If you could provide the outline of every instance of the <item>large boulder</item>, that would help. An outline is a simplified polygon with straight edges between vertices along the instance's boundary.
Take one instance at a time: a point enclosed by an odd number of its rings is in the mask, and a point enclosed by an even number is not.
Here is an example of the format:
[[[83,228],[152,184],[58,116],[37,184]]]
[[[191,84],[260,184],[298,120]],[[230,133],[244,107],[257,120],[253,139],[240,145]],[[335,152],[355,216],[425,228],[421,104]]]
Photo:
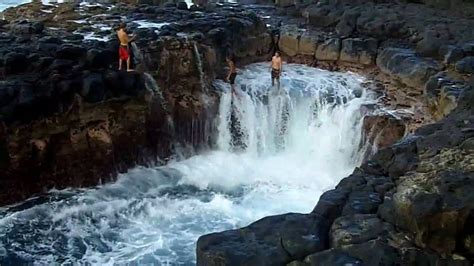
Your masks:
[[[377,192],[367,191],[363,190],[361,191],[355,191],[351,192],[348,199],[346,204],[343,209],[342,215],[365,214],[371,214],[376,213],[379,206],[382,202],[381,195]]]
[[[399,140],[405,135],[406,131],[406,121],[401,117],[388,113],[380,113],[378,114],[366,115],[363,120],[363,131],[364,141],[367,146],[368,150],[371,151],[386,148],[390,146]]]
[[[470,42],[464,43],[462,46],[463,51],[466,56],[474,56],[474,41],[472,41]]]
[[[11,74],[15,74],[23,72],[27,69],[29,64],[28,63],[26,55],[22,53],[12,52],[10,52],[4,56],[3,63],[3,64],[5,68],[5,74],[7,75]]]
[[[444,27],[436,25],[434,28],[425,30],[423,33],[422,38],[417,44],[416,49],[417,53],[423,56],[437,57],[439,49],[449,41],[450,37],[449,31]]]
[[[84,77],[83,82],[83,87],[80,93],[88,102],[95,102],[102,101],[105,97],[105,90],[103,78],[101,74],[96,73],[92,73]]]
[[[341,215],[344,206],[345,206],[349,192],[348,190],[344,189],[335,189],[324,192],[319,199],[317,204],[311,213],[318,214],[316,215],[326,218],[330,222],[334,221],[338,217]]]
[[[357,215],[343,216],[337,219],[336,220],[331,227],[330,234],[330,247],[335,248],[340,248],[348,245],[359,244],[366,242],[373,239],[376,239],[388,234],[392,229],[389,224],[385,223],[373,214],[355,214]]]
[[[471,235],[471,227],[474,208],[474,195],[472,191],[474,187],[474,160],[473,145],[466,144],[458,148],[445,148],[433,157],[428,149],[421,156],[428,158],[420,162],[415,172],[408,173],[399,178],[399,183],[392,197],[385,200],[379,211],[382,218],[402,229],[414,232],[415,236],[415,242],[419,247],[431,249],[442,255],[451,255],[456,249],[470,243]],[[474,255],[473,250],[466,246],[470,256]],[[472,142],[472,138],[463,141],[465,143]],[[420,142],[419,146],[424,145]]]
[[[285,215],[272,216],[264,218],[244,228],[206,235],[199,238],[197,245],[197,265],[213,266],[222,265],[256,265],[283,265],[290,262],[295,259],[302,259],[308,255],[326,248],[327,234],[330,226],[320,217],[313,214],[283,214]]]
[[[378,67],[385,73],[399,79],[408,86],[422,88],[431,76],[437,73],[442,69],[441,65],[432,59],[422,58],[416,55],[414,51],[408,49],[396,48],[386,48],[378,54],[376,62]]]
[[[461,60],[456,63],[456,70],[462,73],[474,74],[474,56],[470,56]]]
[[[449,65],[453,64],[460,60],[464,57],[464,52],[462,48],[454,45],[445,45],[440,47],[439,54],[442,59],[444,64]]]
[[[318,44],[318,47],[317,47],[315,56],[317,60],[324,61],[336,61],[340,58],[339,57],[341,49],[341,40],[337,38],[333,38],[327,40],[322,43]]]
[[[106,50],[93,49],[91,49],[87,51],[86,58],[86,65],[92,69],[103,69],[108,68],[111,64],[115,62],[116,57],[117,56],[110,51]]]
[[[409,264],[403,264],[398,250],[394,247],[390,246],[387,242],[379,240],[371,240],[360,244],[347,245],[342,248],[335,248],[313,254],[306,257],[304,261],[300,262],[295,260],[294,264],[289,264],[289,266],[324,266],[329,265],[333,266],[360,265],[418,265],[416,260],[409,258],[402,261]],[[422,264],[426,266],[431,264]]]
[[[340,54],[340,61],[360,64],[363,65],[371,65],[375,63],[376,55],[377,57],[378,41],[372,38],[368,39],[354,38],[350,38],[342,40],[342,48]]]
[[[440,72],[429,79],[425,86],[424,93],[425,101],[428,108],[432,116],[436,119],[440,119],[446,116],[454,110],[457,106],[458,101],[461,94],[466,87],[466,85],[464,81],[453,78],[451,78],[447,72]]]
[[[363,265],[362,261],[349,255],[345,252],[340,249],[331,249],[313,254],[306,257],[303,262],[295,261],[287,266],[322,266],[326,265],[337,266],[344,266],[351,265],[356,266]]]
[[[318,36],[310,32],[305,32],[299,37],[298,54],[303,55],[308,55],[313,56],[315,55],[318,41]]]
[[[356,28],[359,33],[366,35],[384,39],[391,38],[398,38],[402,37],[406,34],[404,30],[405,19],[400,15],[396,9],[382,8],[377,8],[366,4],[366,5],[361,6],[361,11],[359,16],[357,16],[356,24]]]
[[[320,37],[318,33],[305,30],[292,26],[288,27],[284,27],[281,31],[278,45],[281,51],[290,56],[302,55],[309,56],[314,56],[316,52],[317,47]]]
[[[278,45],[280,50],[284,53],[289,56],[296,56],[299,50],[299,38],[301,33],[300,32],[296,27],[289,27],[291,28],[286,28],[281,31],[279,40]]]
[[[339,21],[342,15],[343,10],[332,5],[314,4],[309,6],[303,11],[303,15],[306,19],[308,23],[317,26],[326,27],[335,26]]]
[[[44,31],[44,27],[43,23],[39,22],[29,22],[25,20],[15,23],[10,24],[10,29],[12,33],[20,35],[27,34],[27,35],[32,34],[40,34]]]
[[[86,55],[87,51],[85,48],[78,45],[66,44],[64,44],[58,47],[56,52],[57,58],[62,59],[73,60],[77,60],[81,59]]]
[[[335,29],[339,36],[343,38],[348,37],[356,30],[357,20],[357,19],[360,14],[359,12],[351,10],[346,10],[338,24],[336,25]]]

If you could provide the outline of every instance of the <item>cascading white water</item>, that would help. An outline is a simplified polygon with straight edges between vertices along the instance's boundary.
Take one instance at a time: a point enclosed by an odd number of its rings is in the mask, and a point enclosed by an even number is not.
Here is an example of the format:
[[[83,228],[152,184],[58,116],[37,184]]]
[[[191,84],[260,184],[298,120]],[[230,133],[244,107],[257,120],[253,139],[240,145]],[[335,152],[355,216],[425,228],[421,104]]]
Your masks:
[[[201,55],[199,52],[197,45],[195,41],[193,41],[193,52],[195,57],[196,63],[197,64],[196,67],[198,71],[200,80],[200,84],[202,88],[203,92],[206,92],[206,89],[204,85],[204,73],[203,68]]]
[[[0,209],[0,264],[30,262],[39,264],[66,263],[88,263],[100,265],[124,264],[193,265],[195,261],[195,242],[200,235],[243,226],[264,216],[288,212],[310,212],[321,193],[335,185],[339,179],[349,174],[359,162],[358,152],[360,143],[361,117],[359,110],[362,104],[372,102],[373,98],[361,88],[362,78],[350,73],[334,73],[298,65],[286,65],[282,83],[283,93],[268,93],[270,85],[269,67],[265,64],[254,64],[241,71],[237,78],[237,88],[242,88],[239,99],[231,100],[228,84],[216,82],[216,87],[222,89],[218,131],[218,149],[161,167],[149,168],[138,167],[120,176],[117,182],[92,189],[55,191],[44,197],[31,199],[15,207]],[[241,135],[238,147],[232,145],[236,135]],[[231,132],[230,120],[241,127]],[[236,118],[230,119],[233,108]]]

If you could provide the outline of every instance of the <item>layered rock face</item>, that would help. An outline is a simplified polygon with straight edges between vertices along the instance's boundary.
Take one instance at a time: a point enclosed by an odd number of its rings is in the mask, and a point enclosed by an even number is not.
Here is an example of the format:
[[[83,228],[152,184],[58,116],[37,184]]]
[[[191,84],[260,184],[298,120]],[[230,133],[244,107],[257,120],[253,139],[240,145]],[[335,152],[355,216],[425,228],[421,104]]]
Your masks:
[[[202,236],[197,243],[198,265],[467,265],[472,265],[474,258],[471,227],[474,201],[470,192],[474,175],[472,149],[474,114],[474,85],[469,73],[473,20],[467,13],[446,11],[438,8],[451,1],[430,2],[425,5],[409,3],[405,5],[395,4],[391,1],[322,1],[304,8],[295,7],[278,10],[271,14],[288,20],[280,29],[279,47],[290,61],[307,63],[332,69],[348,69],[365,73],[376,81],[376,88],[384,95],[381,100],[401,112],[377,113],[364,117],[365,140],[379,149],[372,155],[373,148],[367,151],[368,160],[331,190],[323,194],[312,212],[307,214],[285,214],[263,218],[243,228]],[[289,20],[287,14],[298,15]],[[423,121],[414,127],[413,121]]]
[[[333,69],[348,69],[360,71],[380,82],[387,99],[386,103],[395,107],[406,107],[413,110],[417,119],[424,117],[427,121],[438,120],[447,115],[455,106],[460,93],[464,88],[468,76],[472,74],[471,68],[472,42],[474,35],[473,29],[474,23],[469,12],[459,12],[439,7],[449,2],[455,7],[455,1],[432,1],[401,4],[394,1],[333,1],[329,0],[302,6],[291,4],[293,7],[274,12],[275,17],[283,13],[296,15],[304,19],[294,18],[294,22],[284,23],[280,30],[279,47],[292,61],[309,63],[315,66]],[[473,8],[473,4],[457,2],[467,11]]]
[[[471,265],[473,257],[471,224],[474,211],[474,200],[471,193],[474,176],[474,162],[472,144],[474,137],[474,108],[474,88],[465,89],[457,108],[443,120],[421,128],[397,144],[380,150],[350,176],[343,179],[335,189],[325,192],[312,212],[308,214],[286,214],[264,218],[244,228],[203,236],[198,240],[197,251],[198,265],[360,265]]]
[[[0,25],[1,58],[0,105],[2,123],[0,127],[0,204],[14,202],[55,187],[88,186],[112,179],[119,173],[137,164],[165,161],[179,149],[186,151],[212,146],[218,92],[213,89],[211,81],[224,76],[224,56],[229,53],[235,53],[239,64],[267,60],[275,48],[281,49],[289,62],[302,62],[334,70],[356,70],[375,80],[375,86],[387,106],[405,112],[381,112],[366,117],[364,123],[365,140],[380,151],[374,154],[367,152],[367,161],[350,176],[343,179],[336,188],[323,194],[310,214],[285,214],[264,218],[244,228],[206,235],[200,238],[197,245],[198,265],[211,265],[471,265],[474,258],[471,229],[473,200],[470,194],[473,175],[473,91],[467,82],[473,68],[473,21],[465,12],[453,13],[410,2],[402,5],[389,1],[344,1],[322,1],[309,5],[293,2],[278,1],[289,8],[223,6],[193,7],[194,13],[177,3],[164,8],[150,5],[131,6],[119,4],[114,6],[65,4],[55,7],[32,4],[6,11]],[[139,37],[133,50],[133,65],[139,71],[132,73],[117,72],[117,44],[110,26],[118,23],[124,15],[130,27]],[[425,1],[438,7],[454,1]],[[419,126],[431,121],[438,122],[424,127]],[[411,122],[421,120],[415,127]]]
[[[177,153],[188,156],[197,150],[212,147],[214,140],[214,119],[217,112],[218,96],[211,82],[226,71],[223,67],[225,54],[232,53],[248,62],[268,57],[273,42],[262,21],[254,15],[241,9],[229,10],[224,8],[195,13],[173,7],[136,6],[120,5],[115,6],[66,4],[46,7],[39,3],[33,3],[4,11],[5,18],[0,25],[0,51],[2,80],[0,84],[0,174],[0,204],[11,203],[54,188],[91,186],[112,180],[120,173],[138,164],[163,163]],[[131,47],[133,72],[118,71],[118,45],[112,26],[117,26],[121,19],[120,15],[137,23],[129,23],[129,27],[139,37]],[[151,27],[141,27],[142,20],[151,23]]]

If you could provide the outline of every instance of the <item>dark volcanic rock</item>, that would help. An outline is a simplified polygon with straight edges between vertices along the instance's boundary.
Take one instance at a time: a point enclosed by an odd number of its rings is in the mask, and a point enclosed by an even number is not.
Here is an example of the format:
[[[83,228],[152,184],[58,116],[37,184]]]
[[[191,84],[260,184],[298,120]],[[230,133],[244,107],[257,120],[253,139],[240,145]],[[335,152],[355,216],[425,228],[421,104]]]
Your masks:
[[[59,46],[56,52],[57,57],[60,59],[74,60],[78,60],[84,57],[86,53],[87,50],[83,47],[76,45],[66,44],[62,44],[64,45]]]
[[[342,48],[340,54],[340,60],[344,62],[357,63],[363,65],[370,65],[374,64],[377,55],[378,43],[376,39],[366,39],[354,38],[352,39],[344,39],[342,42]]]
[[[362,261],[349,255],[345,252],[339,249],[330,249],[325,251],[324,251],[310,255],[305,258],[303,263],[299,263],[289,264],[292,266],[322,266],[326,265],[341,266],[353,265],[355,266],[359,265],[363,265]]]
[[[335,248],[340,248],[348,245],[359,244],[381,237],[386,234],[391,230],[389,225],[384,223],[375,215],[367,215],[355,214],[357,215],[342,216],[333,222],[330,232],[330,247]]]
[[[2,159],[0,171],[8,176],[0,180],[0,204],[14,202],[54,188],[89,186],[112,180],[118,173],[136,165],[157,161],[164,162],[172,155],[173,144],[200,149],[213,145],[213,126],[217,103],[217,94],[209,88],[212,81],[223,74],[226,54],[235,54],[239,64],[267,60],[273,50],[273,40],[263,20],[255,14],[237,6],[231,8],[227,7],[200,8],[201,12],[188,12],[184,2],[169,8],[141,6],[118,5],[109,10],[104,7],[90,7],[76,4],[44,5],[37,1],[4,11],[6,21],[0,27],[0,124],[5,126],[0,152],[7,159]],[[128,23],[137,38],[131,46],[132,66],[137,72],[118,72],[118,43],[116,38],[106,42],[94,39],[113,35],[107,26],[114,26],[123,16],[157,23],[170,22],[159,30],[155,28],[140,28],[134,23]],[[173,118],[174,128],[169,127],[169,117]],[[202,102],[204,92],[207,100]],[[52,10],[51,14],[42,9]]]
[[[301,259],[310,254],[325,249],[326,247],[328,224],[319,216],[312,214],[286,214],[282,215],[267,217],[241,229],[227,231],[220,233],[206,235],[199,238],[197,246],[197,264],[209,266],[216,265],[283,265],[295,259]]]
[[[312,213],[316,214],[325,218],[329,221],[333,221],[335,218],[339,217],[346,202],[349,193],[350,192],[344,189],[335,189],[326,192],[321,196],[319,200]]]
[[[339,39],[329,39],[323,43],[318,45],[315,56],[317,60],[326,61],[335,61],[339,59],[339,57],[341,49],[341,40]]]
[[[85,99],[86,101],[91,102],[98,102],[104,100],[105,96],[105,93],[104,82],[101,74],[96,73],[92,73],[84,77],[83,83],[83,87],[80,93]]]
[[[400,79],[404,83],[410,86],[417,87],[422,87],[429,78],[441,70],[441,65],[435,61],[419,57],[412,51],[407,49],[391,48],[386,48],[377,56],[377,66],[384,72]]]
[[[353,191],[350,195],[345,206],[343,207],[342,215],[359,214],[367,214],[376,213],[379,205],[382,203],[381,196],[378,192],[364,191]]]
[[[459,72],[473,74],[474,72],[474,56],[470,56],[461,60],[456,63],[456,68]]]
[[[364,117],[363,123],[364,141],[367,146],[368,144],[368,152],[374,150],[382,149],[388,147],[396,142],[401,139],[405,135],[406,131],[406,122],[403,118],[387,113],[378,114],[368,115]]]
[[[448,64],[453,64],[455,63],[464,57],[464,52],[462,48],[457,46],[451,45],[445,45],[440,48],[439,53],[443,60],[443,63]]]
[[[474,36],[472,16],[427,8],[423,4],[452,7],[454,1],[418,1],[401,4],[397,1],[361,1],[330,0],[304,6],[302,14],[306,21],[288,22],[280,28],[278,46],[291,61],[309,58],[310,63],[342,69],[353,64],[370,70],[374,61],[384,82],[394,84],[395,106],[409,106],[415,115],[400,112],[366,117],[365,124],[366,140],[379,147],[374,155],[369,154],[366,161],[349,176],[342,179],[335,189],[325,192],[320,198],[312,213],[331,224],[329,237],[332,248],[307,255],[303,258],[290,257],[291,261],[272,261],[274,252],[279,246],[261,238],[237,235],[237,230],[211,235],[216,241],[214,245],[207,244],[205,253],[198,245],[198,258],[203,254],[214,254],[205,260],[198,259],[199,265],[245,265],[286,264],[291,266],[356,264],[363,265],[472,265],[474,231],[469,226],[474,220],[471,182],[473,178],[474,116],[473,110],[474,90],[465,85],[471,73],[470,60],[474,53],[474,47],[471,43]],[[440,122],[415,129],[409,125],[411,119]],[[415,99],[409,105],[403,98]],[[422,108],[422,118],[415,112]]]
[[[448,73],[444,72],[440,72],[429,79],[425,86],[424,92],[425,98],[428,108],[430,108],[430,112],[435,118],[440,119],[448,115],[452,111],[456,108],[460,96],[463,91],[466,87],[466,85],[464,81],[454,79],[450,77]]]
[[[3,64],[5,67],[5,74],[7,75],[20,73],[25,71],[28,67],[28,63],[26,55],[21,53],[14,52],[10,52],[4,56]]]

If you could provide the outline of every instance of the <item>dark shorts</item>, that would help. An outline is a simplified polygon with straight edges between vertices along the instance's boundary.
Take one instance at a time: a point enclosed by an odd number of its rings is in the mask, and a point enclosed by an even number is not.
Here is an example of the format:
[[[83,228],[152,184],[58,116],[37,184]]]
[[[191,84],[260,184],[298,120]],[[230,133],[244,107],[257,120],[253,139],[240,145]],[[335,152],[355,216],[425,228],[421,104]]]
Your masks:
[[[280,70],[278,69],[272,69],[271,73],[272,79],[279,79],[280,77]]]
[[[230,75],[229,82],[231,84],[235,84],[235,81],[237,73],[233,73]]]

